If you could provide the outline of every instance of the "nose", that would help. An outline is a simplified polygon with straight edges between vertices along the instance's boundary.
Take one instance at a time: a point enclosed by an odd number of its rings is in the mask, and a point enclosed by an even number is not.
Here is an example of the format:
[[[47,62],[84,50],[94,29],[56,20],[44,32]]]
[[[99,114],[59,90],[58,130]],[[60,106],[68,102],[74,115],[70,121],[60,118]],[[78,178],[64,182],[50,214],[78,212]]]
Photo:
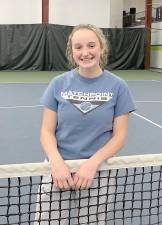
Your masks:
[[[83,56],[87,56],[88,54],[88,49],[87,48],[83,48],[82,50],[82,54]]]

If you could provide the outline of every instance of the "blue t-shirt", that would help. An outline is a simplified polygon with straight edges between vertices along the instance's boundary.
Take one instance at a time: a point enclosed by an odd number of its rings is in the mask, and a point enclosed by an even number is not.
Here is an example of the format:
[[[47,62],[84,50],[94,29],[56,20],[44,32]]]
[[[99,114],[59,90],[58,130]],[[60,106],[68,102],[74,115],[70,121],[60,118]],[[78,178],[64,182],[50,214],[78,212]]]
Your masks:
[[[85,159],[91,156],[111,139],[112,135],[112,126],[114,117],[134,111],[135,107],[129,90],[126,82],[115,75],[106,70],[99,76],[95,78],[87,78],[82,76],[74,69],[54,78],[48,86],[43,96],[41,101],[45,107],[46,107],[57,112],[58,123],[55,133],[57,141],[58,149],[64,160],[65,159]]]

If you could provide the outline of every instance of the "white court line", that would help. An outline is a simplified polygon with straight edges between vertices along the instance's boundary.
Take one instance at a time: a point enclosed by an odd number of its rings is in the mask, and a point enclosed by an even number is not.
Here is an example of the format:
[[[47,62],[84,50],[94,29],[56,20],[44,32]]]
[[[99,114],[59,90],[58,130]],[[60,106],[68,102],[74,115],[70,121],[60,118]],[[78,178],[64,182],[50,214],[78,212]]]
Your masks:
[[[127,82],[155,82],[162,83],[162,80],[124,80]]]
[[[143,119],[152,124],[155,126],[156,126],[162,129],[162,125],[160,125],[154,122],[149,119],[148,119],[145,117],[141,115],[134,112],[131,113],[134,114],[136,116],[141,117],[139,118]]]
[[[39,82],[35,81],[34,82],[28,81],[30,82],[26,81],[28,82],[13,82],[15,81],[11,82],[4,82],[6,81],[2,82],[4,81],[0,82],[0,86],[1,85],[7,84],[5,85],[10,84],[28,84],[26,85],[30,84],[29,85],[35,84],[33,85],[38,84],[38,85],[41,84],[39,85],[43,84],[47,84],[51,81],[50,80],[48,81],[44,81],[40,82],[39,80]],[[126,80],[124,81],[133,82],[142,82],[140,81],[145,82],[152,82],[157,80]]]
[[[31,105],[29,106],[8,106],[0,107],[0,109],[10,109],[25,108],[36,108],[44,106],[42,105]],[[134,114],[134,115],[139,117],[156,126],[162,129],[162,125],[160,125],[152,121],[141,115],[134,112],[131,113]]]
[[[156,80],[154,80],[124,80],[127,82],[152,82]]]
[[[31,105],[27,106],[6,106],[2,107],[4,106],[0,107],[0,109],[11,109],[24,108],[34,108],[41,107],[44,105]]]
[[[38,85],[36,84],[40,85],[43,84],[47,84],[51,81],[46,81],[38,82],[34,81],[36,82],[16,82],[12,81],[14,82],[0,82],[0,85],[6,85],[10,84],[8,85],[13,84],[26,84],[24,85],[28,84],[26,85],[33,85],[31,84]]]
[[[162,81],[156,80],[152,80],[155,82],[161,83],[162,85]]]
[[[40,82],[39,80],[39,82],[35,81],[33,82],[29,81],[28,83],[28,81],[24,82],[16,82],[14,81],[10,82],[6,82],[4,81],[0,82],[0,85],[9,84],[28,84],[26,85],[31,84],[35,84],[33,85],[38,84],[38,85],[41,84],[47,84],[51,81],[50,80],[48,81],[44,81]],[[127,79],[124,81],[129,82],[157,82],[162,83],[162,81],[156,80],[127,80]]]
[[[141,103],[162,103],[162,101],[157,100],[159,101],[154,100],[156,101],[142,101],[138,100],[140,101],[136,101],[134,102]]]

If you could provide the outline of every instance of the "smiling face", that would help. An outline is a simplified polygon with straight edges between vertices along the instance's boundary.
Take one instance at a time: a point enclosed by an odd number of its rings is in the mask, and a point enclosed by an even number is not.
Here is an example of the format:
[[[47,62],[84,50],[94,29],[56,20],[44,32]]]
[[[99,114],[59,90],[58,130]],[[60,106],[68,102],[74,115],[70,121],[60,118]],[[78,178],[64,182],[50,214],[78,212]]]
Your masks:
[[[79,67],[79,70],[80,74],[87,75],[99,75],[102,71],[102,70],[100,66],[100,59],[102,52],[101,46],[98,38],[95,33],[91,30],[85,29],[86,28],[78,30],[73,34],[72,39],[72,52],[73,58],[75,62]]]

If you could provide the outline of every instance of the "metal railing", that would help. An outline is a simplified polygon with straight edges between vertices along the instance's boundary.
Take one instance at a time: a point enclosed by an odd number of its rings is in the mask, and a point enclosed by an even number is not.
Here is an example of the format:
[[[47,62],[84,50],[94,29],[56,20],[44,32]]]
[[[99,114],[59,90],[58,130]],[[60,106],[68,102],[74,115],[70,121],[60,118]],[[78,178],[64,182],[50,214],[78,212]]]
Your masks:
[[[123,16],[123,27],[130,27],[134,26],[143,25],[145,24],[145,11],[140,11],[142,12],[139,12],[135,14],[127,13],[124,15]],[[152,22],[161,22],[162,20],[162,6],[158,6],[160,7],[152,7]]]

